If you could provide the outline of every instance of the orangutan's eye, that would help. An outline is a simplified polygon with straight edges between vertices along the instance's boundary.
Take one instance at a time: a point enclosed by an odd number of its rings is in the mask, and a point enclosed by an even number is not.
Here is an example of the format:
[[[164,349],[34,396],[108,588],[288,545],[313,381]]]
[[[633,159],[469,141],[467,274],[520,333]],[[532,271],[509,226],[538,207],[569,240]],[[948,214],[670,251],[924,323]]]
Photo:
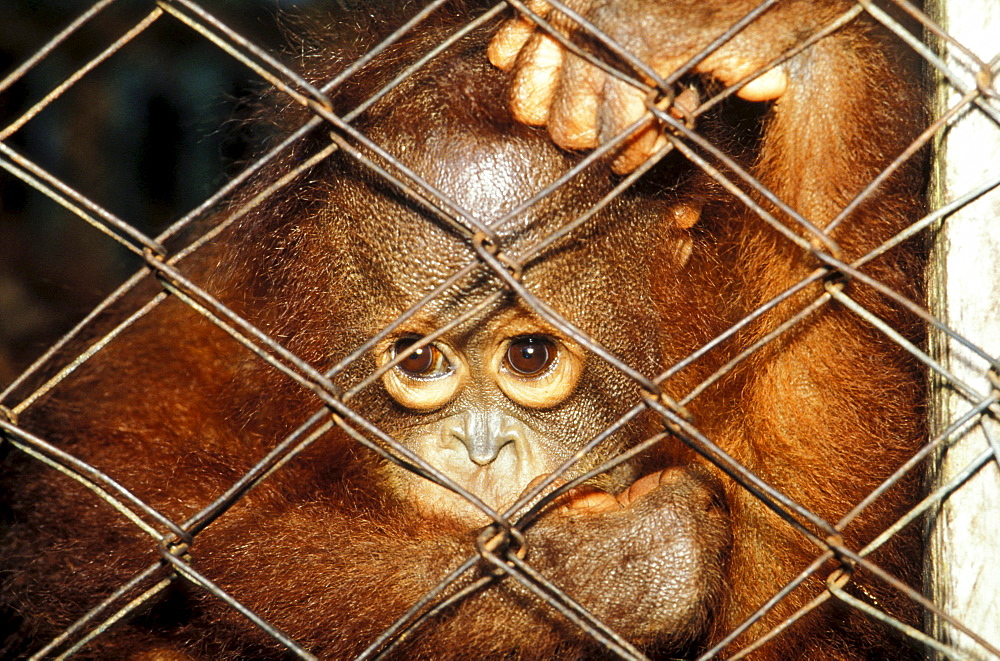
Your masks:
[[[425,379],[436,378],[449,374],[454,370],[441,350],[433,344],[428,344],[412,351],[396,366],[400,371],[413,378]],[[406,337],[396,341],[393,346],[393,357],[406,354],[410,346],[416,343],[421,338],[415,337]]]
[[[557,348],[553,341],[544,336],[532,335],[514,339],[508,347],[505,358],[506,364],[514,374],[526,377],[532,377],[542,374],[551,366],[557,355]]]

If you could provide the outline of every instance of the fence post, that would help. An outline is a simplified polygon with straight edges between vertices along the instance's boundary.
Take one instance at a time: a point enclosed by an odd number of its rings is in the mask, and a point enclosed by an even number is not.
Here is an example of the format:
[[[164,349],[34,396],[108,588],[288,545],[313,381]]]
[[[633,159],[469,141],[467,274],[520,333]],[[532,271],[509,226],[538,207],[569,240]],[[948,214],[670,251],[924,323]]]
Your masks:
[[[949,445],[936,456],[929,479],[934,490],[948,484],[988,451],[994,454],[977,472],[932,510],[927,522],[928,548],[926,567],[928,591],[936,604],[994,645],[1000,646],[1000,440],[1000,427],[995,409],[975,425],[958,430],[948,439]],[[945,324],[996,359],[1000,354],[1000,190],[995,189],[946,217],[935,238],[928,275],[928,296],[932,312]],[[1000,175],[1000,100],[997,83],[955,45],[941,40],[937,52],[967,91],[992,85],[991,114],[970,103],[939,136],[935,145],[931,195],[932,207],[939,208]],[[1000,54],[1000,3],[995,0],[929,0],[927,9],[950,36],[997,71],[997,58]],[[931,353],[960,380],[984,396],[1000,388],[1000,380],[990,384],[989,362],[955,340],[936,331],[930,338]],[[931,380],[931,431],[935,437],[974,405],[951,383],[935,374]],[[993,659],[992,655],[939,617],[927,622],[935,637],[955,647],[965,659]],[[934,117],[959,104],[962,94],[950,78],[935,69]]]

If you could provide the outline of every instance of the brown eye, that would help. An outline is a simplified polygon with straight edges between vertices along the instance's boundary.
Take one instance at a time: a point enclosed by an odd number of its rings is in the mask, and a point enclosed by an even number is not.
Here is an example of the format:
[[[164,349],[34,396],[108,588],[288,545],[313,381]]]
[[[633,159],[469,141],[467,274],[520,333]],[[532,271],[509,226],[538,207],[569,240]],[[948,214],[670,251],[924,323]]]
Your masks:
[[[432,378],[445,375],[451,372],[451,367],[444,355],[433,343],[419,348],[409,353],[397,366],[402,371],[413,377],[424,378]],[[407,352],[408,348],[419,340],[419,338],[411,337],[397,340],[393,346],[393,357]]]
[[[506,361],[511,370],[522,376],[535,376],[545,371],[552,363],[556,356],[556,348],[554,343],[545,337],[537,336],[528,336],[513,340],[507,350]]]

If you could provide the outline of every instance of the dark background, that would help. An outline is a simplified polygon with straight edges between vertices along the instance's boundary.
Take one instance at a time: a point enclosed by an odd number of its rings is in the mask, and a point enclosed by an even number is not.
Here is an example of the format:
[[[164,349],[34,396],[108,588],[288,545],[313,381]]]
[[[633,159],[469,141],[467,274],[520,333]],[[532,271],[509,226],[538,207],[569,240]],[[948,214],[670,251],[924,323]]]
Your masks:
[[[6,144],[148,235],[154,236],[209,196],[256,151],[256,137],[241,119],[265,86],[257,75],[172,16],[164,15],[142,34],[86,76],[10,138]],[[0,168],[0,389],[141,265],[119,244]],[[8,126],[86,62],[106,48],[156,6],[151,0],[120,0],[107,7],[17,83],[0,92],[0,130]],[[348,0],[203,0],[202,6],[255,43],[286,54],[282,61],[289,62],[288,16],[303,12],[326,13],[350,36],[352,12],[376,12],[377,3]],[[90,0],[1,0],[0,5],[0,81],[91,5]]]

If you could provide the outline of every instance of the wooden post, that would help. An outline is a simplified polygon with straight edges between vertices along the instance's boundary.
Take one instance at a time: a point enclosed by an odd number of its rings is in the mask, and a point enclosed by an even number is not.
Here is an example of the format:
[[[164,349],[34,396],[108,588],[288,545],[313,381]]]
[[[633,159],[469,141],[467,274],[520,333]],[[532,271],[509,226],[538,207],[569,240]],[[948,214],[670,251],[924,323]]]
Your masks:
[[[931,511],[927,521],[928,549],[926,560],[927,591],[935,604],[995,647],[1000,647],[1000,426],[996,407],[974,424],[955,431],[931,467],[930,484],[934,490],[947,485],[979,459],[983,466]],[[946,217],[935,237],[928,274],[928,292],[931,311],[946,325],[996,359],[1000,354],[1000,190],[994,189]],[[1000,99],[990,100],[994,116],[971,104],[939,135],[935,146],[931,196],[933,208],[941,208],[982,185],[1000,177]],[[998,71],[996,59],[1000,53],[1000,3],[996,0],[929,0],[927,10],[956,41]],[[935,118],[959,104],[963,94],[985,83],[996,93],[1000,86],[952,44],[940,42],[937,51],[956,79],[933,70]],[[956,377],[983,398],[1000,388],[1000,379],[991,384],[989,362],[954,339],[934,331],[930,341],[931,353]],[[932,376],[931,427],[933,437],[943,432],[977,403],[947,379]],[[958,651],[961,659],[997,659],[995,655],[940,618],[929,618],[929,632]]]

